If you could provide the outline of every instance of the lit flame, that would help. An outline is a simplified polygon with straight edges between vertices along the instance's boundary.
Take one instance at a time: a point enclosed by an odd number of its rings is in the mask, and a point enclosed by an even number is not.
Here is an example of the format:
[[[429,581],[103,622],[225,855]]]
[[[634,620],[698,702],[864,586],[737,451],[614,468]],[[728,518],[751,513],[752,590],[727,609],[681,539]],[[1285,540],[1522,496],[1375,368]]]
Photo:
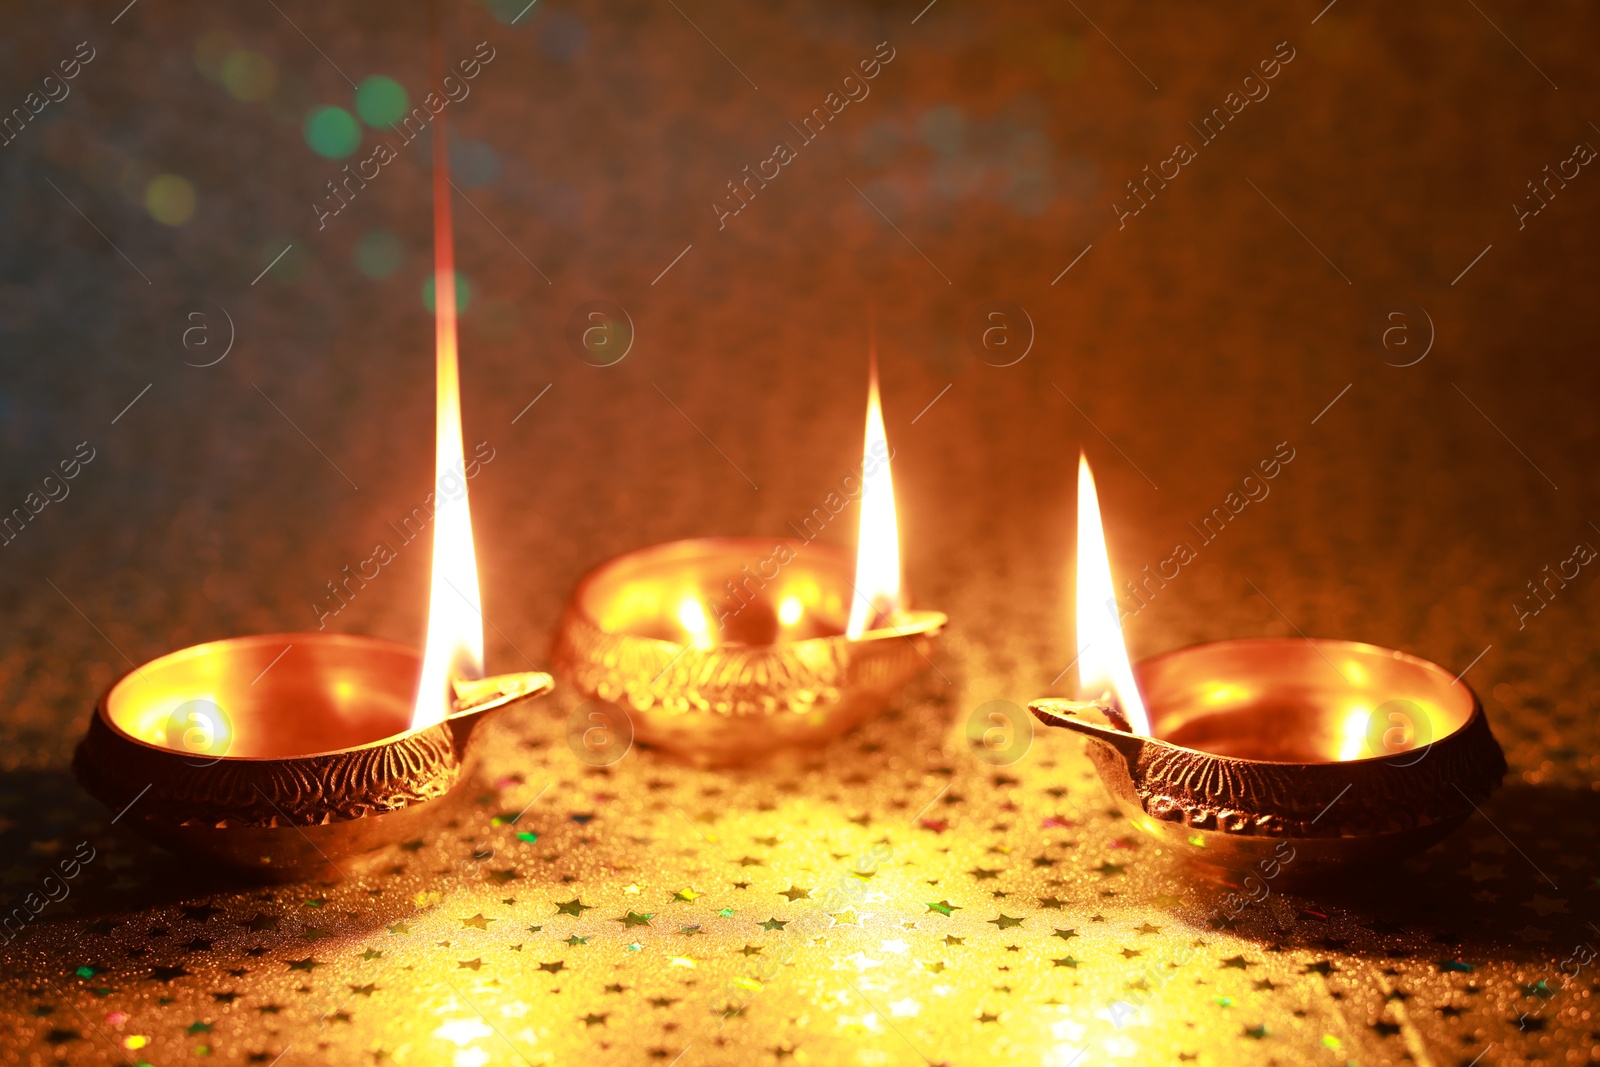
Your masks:
[[[456,323],[457,310],[448,162],[443,115],[433,122],[434,287],[436,335],[436,461],[430,594],[427,631],[422,670],[412,716],[413,730],[442,722],[453,708],[453,680],[484,677],[483,629],[481,599],[466,484]]]
[[[901,607],[901,574],[896,512],[887,438],[882,414],[874,349],[872,357],[863,459],[861,509],[854,596],[847,632],[847,638],[857,639],[870,628],[881,623]]]
[[[1080,455],[1078,490],[1078,534],[1076,576],[1076,616],[1080,699],[1091,700],[1110,695],[1128,720],[1135,734],[1150,735],[1149,719],[1135,683],[1122,632],[1109,559],[1095,485],[1085,456]]]

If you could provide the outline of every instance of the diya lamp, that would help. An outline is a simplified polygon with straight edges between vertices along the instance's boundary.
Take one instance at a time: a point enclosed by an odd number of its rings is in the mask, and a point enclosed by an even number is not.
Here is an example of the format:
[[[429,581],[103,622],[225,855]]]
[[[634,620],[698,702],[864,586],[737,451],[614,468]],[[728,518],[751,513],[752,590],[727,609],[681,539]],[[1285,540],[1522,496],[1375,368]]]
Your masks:
[[[474,761],[473,734],[491,713],[548,691],[553,681],[548,674],[530,672],[483,677],[483,622],[468,500],[463,480],[460,493],[436,493],[427,634],[424,651],[376,638],[319,632],[247,636],[193,646],[136,667],[101,697],[72,764],[79,783],[143,835],[181,855],[269,881],[342,874],[341,860],[418,834],[439,817],[442,803],[469,777]],[[441,116],[434,121],[434,176],[437,413],[436,484],[464,467],[448,172]]]
[[[874,357],[870,381],[860,492],[859,538],[854,559],[844,550],[820,542],[785,538],[701,538],[652,546],[612,559],[581,579],[563,615],[552,654],[553,669],[586,698],[618,705],[631,722],[634,739],[701,766],[724,766],[755,760],[785,746],[824,744],[884,710],[911,677],[929,664],[928,655],[948,618],[940,612],[912,610],[901,577],[896,509]]]
[[[1402,652],[1351,641],[1316,639],[1244,639],[1197,645],[1130,664],[1120,627],[1109,560],[1092,474],[1080,459],[1076,607],[1080,701],[1041,699],[1029,704],[1039,721],[1086,735],[1088,754],[1117,806],[1137,827],[1212,872],[1236,875],[1251,869],[1286,886],[1311,886],[1333,875],[1388,866],[1437,842],[1462,823],[1500,783],[1507,767],[1478,698],[1464,682],[1437,665]]]

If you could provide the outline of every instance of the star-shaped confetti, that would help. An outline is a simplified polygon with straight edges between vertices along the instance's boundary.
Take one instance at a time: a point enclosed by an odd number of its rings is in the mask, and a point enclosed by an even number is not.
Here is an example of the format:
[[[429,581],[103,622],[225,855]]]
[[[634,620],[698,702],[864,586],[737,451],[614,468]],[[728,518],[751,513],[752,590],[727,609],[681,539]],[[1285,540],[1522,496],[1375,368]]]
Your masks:
[[[583,910],[590,910],[590,906],[583,904],[579,898],[576,897],[569,901],[558,903],[558,914],[565,914],[580,918]]]
[[[1003,930],[1023,925],[1025,919],[1007,916],[1001,911],[996,919],[988,920],[987,923],[996,925],[999,930]]]
[[[653,917],[653,913],[640,913],[629,911],[625,915],[614,920],[622,924],[627,928],[639,926],[648,926]]]
[[[926,905],[928,912],[937,912],[946,916],[950,916],[956,910],[961,910],[960,906],[954,905],[946,900],[942,899],[937,902],[928,902]]]

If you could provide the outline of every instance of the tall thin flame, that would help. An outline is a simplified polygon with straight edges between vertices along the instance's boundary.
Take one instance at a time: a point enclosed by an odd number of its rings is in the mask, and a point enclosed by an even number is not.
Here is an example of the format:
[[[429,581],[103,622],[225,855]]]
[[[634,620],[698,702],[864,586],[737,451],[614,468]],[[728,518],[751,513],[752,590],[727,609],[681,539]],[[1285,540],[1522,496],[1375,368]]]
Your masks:
[[[1077,501],[1078,525],[1076,576],[1076,617],[1080,700],[1098,699],[1108,694],[1118,705],[1136,734],[1150,735],[1149,719],[1134,679],[1123,636],[1113,580],[1094,480],[1085,456],[1080,454]]]
[[[896,511],[886,432],[882,415],[874,340],[871,356],[871,366],[863,459],[861,509],[854,596],[847,632],[847,638],[855,639],[882,622],[901,607],[901,572]]]
[[[484,675],[483,629],[481,600],[468,498],[460,401],[460,381],[457,342],[457,310],[448,158],[443,114],[433,121],[434,290],[436,337],[436,461],[430,596],[424,660],[412,717],[413,729],[440,723],[449,714],[453,701],[452,681],[480,678]],[[440,37],[436,24],[431,43],[436,73],[442,69]]]

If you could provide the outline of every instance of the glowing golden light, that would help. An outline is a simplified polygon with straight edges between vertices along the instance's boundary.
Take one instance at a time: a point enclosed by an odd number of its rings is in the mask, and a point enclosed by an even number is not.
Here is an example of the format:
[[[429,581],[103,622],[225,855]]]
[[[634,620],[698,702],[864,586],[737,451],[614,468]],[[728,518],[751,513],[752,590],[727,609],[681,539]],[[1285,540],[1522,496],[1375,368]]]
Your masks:
[[[680,602],[677,611],[677,617],[680,624],[687,632],[693,647],[702,651],[709,650],[713,645],[709,622],[704,606],[698,598],[687,594]]]
[[[460,1049],[481,1038],[493,1035],[494,1031],[479,1018],[462,1018],[450,1020],[441,1025],[433,1032],[433,1036],[452,1042]]]
[[[874,347],[872,358],[863,458],[861,508],[854,597],[846,637],[858,640],[867,630],[881,624],[901,608],[901,573],[896,511],[887,439],[882,413]]]
[[[778,609],[778,617],[780,624],[786,627],[792,627],[801,620],[804,610],[804,605],[801,599],[793,594],[786,594],[780,601]]]
[[[430,595],[424,658],[412,719],[414,730],[443,721],[453,705],[453,680],[483,678],[484,666],[481,600],[465,475],[456,320],[457,309],[449,173],[443,116],[433,123],[433,176],[436,360],[436,459]]]
[[[1122,632],[1111,569],[1094,481],[1086,457],[1080,454],[1078,489],[1078,532],[1076,574],[1076,619],[1080,699],[1088,700],[1110,695],[1127,718],[1135,734],[1150,735],[1150,724],[1143,702],[1134,679]]]
[[[1368,731],[1373,713],[1372,708],[1364,704],[1355,704],[1347,711],[1341,725],[1340,748],[1338,758],[1345,761],[1358,759],[1371,754],[1366,752]]]

